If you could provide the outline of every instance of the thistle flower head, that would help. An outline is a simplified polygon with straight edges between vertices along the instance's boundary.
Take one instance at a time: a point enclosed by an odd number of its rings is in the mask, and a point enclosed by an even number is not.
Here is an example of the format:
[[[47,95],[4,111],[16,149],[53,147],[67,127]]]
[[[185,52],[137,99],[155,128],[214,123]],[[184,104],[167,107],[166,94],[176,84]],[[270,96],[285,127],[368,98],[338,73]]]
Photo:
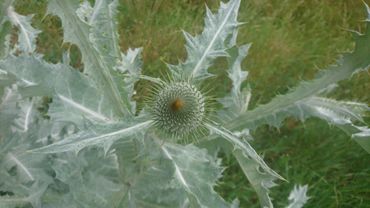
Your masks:
[[[197,130],[201,125],[205,115],[205,100],[201,92],[194,86],[186,82],[171,82],[164,85],[158,89],[153,98],[152,105],[152,113],[155,124],[161,132],[167,133],[173,136],[183,136]]]

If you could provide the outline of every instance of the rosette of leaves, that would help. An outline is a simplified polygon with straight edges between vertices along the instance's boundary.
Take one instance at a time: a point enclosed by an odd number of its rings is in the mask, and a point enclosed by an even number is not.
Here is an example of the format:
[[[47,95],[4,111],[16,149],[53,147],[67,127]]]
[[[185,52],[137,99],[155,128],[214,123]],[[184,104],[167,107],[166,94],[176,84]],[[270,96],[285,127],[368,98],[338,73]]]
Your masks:
[[[64,41],[75,45],[80,49],[84,66],[82,73],[70,66],[68,51],[60,63],[54,64],[46,62],[36,51],[36,40],[39,30],[33,28],[30,23],[32,17],[17,14],[11,6],[13,0],[4,0],[0,6],[0,58],[0,207],[69,207],[82,208],[87,207],[238,207],[238,201],[226,202],[213,188],[222,175],[221,162],[208,146],[213,147],[223,140],[221,151],[228,151],[234,156],[256,192],[262,207],[273,207],[268,190],[274,185],[277,179],[283,179],[267,165],[248,142],[250,131],[263,124],[279,127],[284,119],[291,116],[304,120],[310,117],[318,117],[342,129],[369,153],[370,151],[370,129],[364,125],[363,116],[370,107],[360,103],[339,101],[323,97],[330,86],[359,72],[367,69],[370,63],[370,26],[361,34],[354,32],[356,45],[354,51],[343,55],[336,65],[331,66],[312,80],[303,82],[286,94],[277,96],[269,103],[249,110],[248,105],[251,95],[250,89],[241,87],[249,74],[241,69],[241,61],[247,56],[249,44],[238,46],[236,42],[238,29],[241,24],[237,19],[240,0],[231,0],[221,5],[217,12],[213,13],[207,8],[204,31],[200,34],[193,36],[185,32],[187,59],[177,65],[168,65],[171,81],[167,82],[141,74],[141,49],[130,49],[125,53],[121,52],[118,44],[119,39],[115,17],[118,2],[114,0],[96,0],[93,6],[87,1],[52,0],[48,2],[47,14],[60,17],[64,31]],[[224,97],[218,99],[222,105],[213,116],[209,116],[207,100],[199,86],[212,75],[207,71],[217,58],[226,58],[229,64],[227,71],[233,85],[231,91]],[[133,99],[135,83],[142,78],[154,82],[158,87],[149,106],[139,112]],[[287,207],[300,207],[308,200],[306,186],[293,189],[289,197],[291,204]],[[202,134],[195,134],[197,143],[177,144],[177,137],[185,137],[202,128]],[[11,45],[11,27],[19,28],[17,42]],[[45,98],[49,97],[51,101],[45,109]],[[369,17],[365,23],[370,23],[370,12],[368,8]]]

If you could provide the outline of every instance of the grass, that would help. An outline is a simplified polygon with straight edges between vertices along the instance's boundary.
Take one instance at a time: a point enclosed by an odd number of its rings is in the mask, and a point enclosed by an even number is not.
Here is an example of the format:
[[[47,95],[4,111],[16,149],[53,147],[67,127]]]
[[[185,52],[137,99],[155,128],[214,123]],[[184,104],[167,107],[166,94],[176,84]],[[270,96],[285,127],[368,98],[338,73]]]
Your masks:
[[[334,62],[340,53],[353,49],[353,42],[347,29],[363,30],[365,14],[364,7],[361,1],[333,0],[290,1],[286,0],[242,0],[239,20],[248,23],[240,29],[238,42],[242,44],[252,42],[252,47],[243,67],[250,72],[248,81],[252,88],[253,94],[251,108],[267,102],[276,95],[286,92],[301,80],[310,79],[321,69]],[[279,129],[263,126],[253,133],[255,139],[252,144],[271,167],[287,179],[289,183],[279,181],[279,187],[273,188],[271,194],[277,208],[286,205],[289,191],[296,184],[309,184],[309,194],[311,198],[306,207],[370,207],[370,156],[353,141],[341,131],[319,120],[311,119],[303,124],[293,119],[287,119],[285,125]],[[121,0],[118,19],[122,50],[132,47],[143,47],[144,73],[155,77],[166,71],[165,63],[176,63],[178,59],[183,60],[186,54],[183,46],[184,40],[181,30],[185,30],[193,34],[202,31],[205,1],[213,9],[218,8],[218,0],[179,0],[175,1],[155,0]],[[54,17],[44,17],[45,9],[45,1],[26,0],[18,1],[17,8],[23,14],[36,13],[34,26],[44,31],[39,38],[39,51],[45,54],[45,58],[53,62],[60,60],[62,56],[62,51],[71,46],[62,44],[62,31],[58,19]],[[228,201],[239,197],[242,207],[259,207],[256,196],[233,158],[224,157],[225,175],[217,189]],[[334,98],[370,103],[370,76],[365,72],[353,76],[350,80],[341,82],[335,92],[329,95]],[[220,83],[213,91],[221,94],[231,88],[230,83],[225,77],[222,59],[211,69],[221,73],[215,80]],[[145,83],[141,83],[137,88],[145,95]],[[81,67],[80,59],[74,58],[74,65]],[[72,47],[72,52],[78,57],[78,49]]]

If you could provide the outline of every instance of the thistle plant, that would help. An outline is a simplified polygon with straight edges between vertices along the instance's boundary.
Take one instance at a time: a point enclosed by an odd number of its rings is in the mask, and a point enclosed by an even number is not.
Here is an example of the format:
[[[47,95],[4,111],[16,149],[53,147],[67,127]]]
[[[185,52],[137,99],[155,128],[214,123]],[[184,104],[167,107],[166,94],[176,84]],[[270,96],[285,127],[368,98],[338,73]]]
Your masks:
[[[249,143],[254,129],[265,124],[279,128],[286,117],[294,117],[303,121],[310,117],[317,117],[343,130],[366,151],[370,153],[370,129],[364,124],[363,117],[370,108],[366,104],[336,100],[324,97],[332,85],[368,68],[370,64],[370,29],[369,24],[364,34],[354,32],[356,46],[353,52],[344,54],[336,64],[323,71],[314,80],[304,81],[284,95],[279,95],[270,102],[250,110],[248,106],[251,96],[251,88],[242,86],[249,74],[241,68],[241,63],[247,55],[251,44],[237,45],[238,27],[243,24],[237,20],[240,0],[232,0],[221,4],[217,12],[213,13],[207,7],[204,30],[201,34],[193,36],[185,32],[187,59],[176,65],[168,64],[168,81],[141,74],[141,48],[129,49],[125,54],[119,49],[116,17],[118,1],[114,0],[96,0],[93,6],[88,1],[48,0],[47,14],[59,16],[63,26],[64,42],[76,45],[82,53],[83,73],[71,67],[68,50],[58,64],[48,63],[36,50],[36,39],[40,31],[31,26],[31,16],[22,16],[13,9],[11,0],[1,1],[0,14],[0,98],[0,207],[73,208],[110,207],[239,207],[238,199],[228,203],[214,189],[223,172],[218,152],[228,152],[235,158],[255,191],[262,207],[274,207],[268,192],[279,180],[284,183],[285,179],[269,167]],[[228,60],[228,77],[232,82],[232,90],[223,97],[211,98],[201,86],[214,75],[207,70],[219,58]],[[140,80],[146,80],[152,83],[152,92],[142,108],[138,108],[135,99],[135,84]],[[308,199],[306,186],[296,186],[289,196],[290,203],[287,207],[302,207]],[[17,28],[17,39],[12,38],[11,28]],[[366,6],[368,15],[366,24],[370,23],[370,9]],[[209,107],[216,100],[222,107]]]

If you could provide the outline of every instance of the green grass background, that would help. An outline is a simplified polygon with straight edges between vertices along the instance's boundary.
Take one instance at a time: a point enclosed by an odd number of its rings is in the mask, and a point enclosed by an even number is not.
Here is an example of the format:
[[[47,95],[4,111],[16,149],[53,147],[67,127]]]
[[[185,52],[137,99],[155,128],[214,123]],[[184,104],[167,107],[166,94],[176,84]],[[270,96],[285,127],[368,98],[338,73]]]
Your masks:
[[[365,8],[361,0],[242,0],[240,11],[239,21],[248,23],[240,28],[238,42],[242,44],[251,42],[253,44],[248,57],[243,63],[243,68],[250,72],[248,79],[253,91],[251,108],[268,101],[276,95],[285,93],[301,80],[311,79],[318,71],[335,62],[341,52],[352,50],[354,45],[348,29],[364,31]],[[310,119],[303,124],[293,119],[287,119],[284,125],[279,130],[265,126],[252,133],[256,139],[251,143],[270,166],[290,182],[279,182],[279,186],[273,188],[271,194],[277,207],[284,207],[287,203],[287,197],[294,184],[309,184],[309,194],[311,198],[306,207],[350,207],[370,207],[370,156],[345,134],[339,130],[317,119]],[[218,0],[120,0],[118,19],[119,23],[120,43],[123,50],[132,47],[143,47],[144,74],[158,76],[166,71],[165,63],[174,63],[185,58],[184,40],[181,30],[196,34],[202,30],[206,2],[212,10],[218,9]],[[42,30],[38,42],[39,46],[38,51],[44,54],[46,59],[54,63],[61,59],[63,50],[71,47],[73,64],[81,69],[78,49],[62,42],[61,22],[55,17],[45,16],[45,0],[18,0],[16,4],[17,10],[23,14],[35,13],[34,26]],[[233,158],[224,157],[224,164],[227,168],[222,179],[216,189],[228,200],[239,198],[241,202],[241,207],[259,207],[256,195]],[[350,80],[339,83],[339,87],[330,96],[337,99],[351,100],[370,103],[370,76],[366,71],[353,76]],[[221,83],[212,90],[217,95],[221,95],[232,87],[224,72],[224,60],[218,60],[212,70],[220,74],[214,81]],[[141,95],[146,95],[144,82],[137,87]]]

